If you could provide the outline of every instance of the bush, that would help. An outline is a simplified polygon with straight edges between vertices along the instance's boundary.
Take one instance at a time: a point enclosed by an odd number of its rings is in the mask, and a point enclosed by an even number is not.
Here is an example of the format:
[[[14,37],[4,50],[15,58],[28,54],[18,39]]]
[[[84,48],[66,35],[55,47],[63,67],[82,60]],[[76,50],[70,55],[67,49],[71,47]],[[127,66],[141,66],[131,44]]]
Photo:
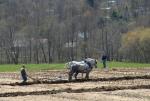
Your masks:
[[[150,50],[150,28],[138,28],[133,31],[129,32],[123,36],[122,41],[122,45],[120,49],[120,51],[126,59],[127,60],[133,61],[136,62],[150,62],[150,52],[149,54]]]

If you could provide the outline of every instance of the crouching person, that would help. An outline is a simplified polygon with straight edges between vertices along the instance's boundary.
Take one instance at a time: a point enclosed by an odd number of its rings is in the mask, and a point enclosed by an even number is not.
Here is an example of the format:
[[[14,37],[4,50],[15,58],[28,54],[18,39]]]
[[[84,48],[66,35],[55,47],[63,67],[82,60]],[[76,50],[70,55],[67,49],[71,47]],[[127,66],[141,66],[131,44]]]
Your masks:
[[[26,83],[27,79],[27,75],[26,70],[24,64],[21,69],[21,76],[23,81],[22,82],[22,83]]]

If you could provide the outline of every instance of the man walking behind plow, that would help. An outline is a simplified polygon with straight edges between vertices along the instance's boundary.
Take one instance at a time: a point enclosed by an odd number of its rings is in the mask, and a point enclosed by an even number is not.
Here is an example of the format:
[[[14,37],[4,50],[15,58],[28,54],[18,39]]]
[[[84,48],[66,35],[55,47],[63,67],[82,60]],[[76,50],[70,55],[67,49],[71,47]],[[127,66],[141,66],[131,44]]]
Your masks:
[[[21,76],[23,81],[22,82],[23,84],[26,83],[27,79],[27,75],[26,70],[24,64],[21,69]]]

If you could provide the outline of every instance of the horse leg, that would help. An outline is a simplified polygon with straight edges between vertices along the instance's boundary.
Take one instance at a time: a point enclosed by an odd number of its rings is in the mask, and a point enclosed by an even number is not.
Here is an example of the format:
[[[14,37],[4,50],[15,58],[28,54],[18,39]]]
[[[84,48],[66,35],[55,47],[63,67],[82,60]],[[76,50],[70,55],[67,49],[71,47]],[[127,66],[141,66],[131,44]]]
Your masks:
[[[71,81],[72,79],[73,72],[69,72],[68,76],[68,80]]]
[[[83,72],[82,74],[82,80],[83,78]]]
[[[86,72],[86,74],[85,79],[89,79],[89,72]]]
[[[69,73],[69,81],[73,80],[72,79],[73,74],[77,72],[77,66],[72,66],[72,68]]]
[[[78,72],[76,72],[74,76],[75,78],[76,80],[77,78]]]

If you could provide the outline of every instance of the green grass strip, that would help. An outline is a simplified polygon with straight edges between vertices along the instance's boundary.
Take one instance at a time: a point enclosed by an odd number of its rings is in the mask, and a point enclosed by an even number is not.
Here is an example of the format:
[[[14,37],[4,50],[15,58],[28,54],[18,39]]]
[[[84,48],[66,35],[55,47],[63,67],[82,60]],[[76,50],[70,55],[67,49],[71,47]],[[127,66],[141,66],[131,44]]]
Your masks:
[[[49,70],[60,70],[65,69],[65,63],[55,63],[51,64],[26,64],[24,65],[28,68],[26,69],[32,71]],[[110,68],[145,68],[150,67],[150,64],[135,63],[121,62],[107,62],[107,66]],[[20,71],[20,69],[22,65],[22,64],[15,65],[13,64],[2,64],[4,65],[0,65],[0,72],[15,72]],[[103,68],[102,62],[98,62],[98,68]]]

